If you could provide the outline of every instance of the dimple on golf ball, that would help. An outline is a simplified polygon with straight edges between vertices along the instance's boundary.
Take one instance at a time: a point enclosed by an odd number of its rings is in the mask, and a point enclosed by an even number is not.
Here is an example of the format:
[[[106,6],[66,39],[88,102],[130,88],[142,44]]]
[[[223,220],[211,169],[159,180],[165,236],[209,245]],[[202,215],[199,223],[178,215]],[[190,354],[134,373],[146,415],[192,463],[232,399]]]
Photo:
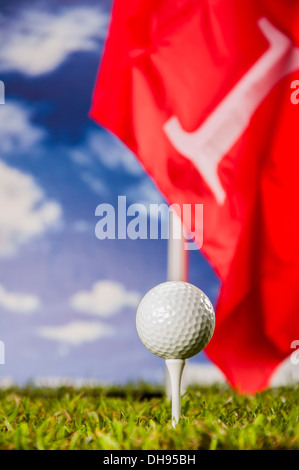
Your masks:
[[[212,337],[215,326],[215,314],[212,304],[208,298],[200,289],[193,285],[182,281],[169,281],[158,285],[150,290],[143,298],[140,303],[137,311],[136,322],[137,331],[140,338],[144,345],[154,354],[165,359],[187,359],[197,354],[206,347]]]

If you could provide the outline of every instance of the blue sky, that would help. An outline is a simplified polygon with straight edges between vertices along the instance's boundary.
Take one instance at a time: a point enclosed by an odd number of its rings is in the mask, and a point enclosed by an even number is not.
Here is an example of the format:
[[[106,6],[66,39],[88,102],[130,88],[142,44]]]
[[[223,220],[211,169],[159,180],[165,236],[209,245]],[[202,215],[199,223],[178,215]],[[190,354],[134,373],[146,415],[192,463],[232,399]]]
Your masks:
[[[0,378],[9,377],[16,382],[23,383],[45,376],[97,379],[112,382],[147,380],[161,381],[164,373],[164,362],[147,351],[138,338],[135,326],[136,309],[140,299],[151,287],[166,280],[167,240],[98,240],[95,235],[95,209],[101,202],[116,205],[118,195],[126,195],[127,202],[160,203],[163,199],[153,183],[144,172],[135,157],[117,140],[97,125],[88,117],[93,89],[109,20],[110,1],[81,1],[31,2],[15,0],[1,2],[0,21],[0,79],[5,83],[5,104],[0,107],[0,338],[5,344],[6,364],[0,366]],[[190,281],[202,289],[215,302],[220,285],[211,268],[198,251],[190,254]],[[206,361],[203,353],[190,361],[197,362]]]

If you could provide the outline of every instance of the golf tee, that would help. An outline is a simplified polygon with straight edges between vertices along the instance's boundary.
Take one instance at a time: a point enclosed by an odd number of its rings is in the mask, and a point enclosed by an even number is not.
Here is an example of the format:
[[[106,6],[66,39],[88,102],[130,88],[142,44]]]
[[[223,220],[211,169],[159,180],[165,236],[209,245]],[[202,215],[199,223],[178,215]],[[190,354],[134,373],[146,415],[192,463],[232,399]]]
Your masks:
[[[183,371],[186,361],[183,359],[166,359],[166,365],[168,369],[171,384],[172,400],[172,424],[174,428],[179,421],[181,412],[181,380]]]

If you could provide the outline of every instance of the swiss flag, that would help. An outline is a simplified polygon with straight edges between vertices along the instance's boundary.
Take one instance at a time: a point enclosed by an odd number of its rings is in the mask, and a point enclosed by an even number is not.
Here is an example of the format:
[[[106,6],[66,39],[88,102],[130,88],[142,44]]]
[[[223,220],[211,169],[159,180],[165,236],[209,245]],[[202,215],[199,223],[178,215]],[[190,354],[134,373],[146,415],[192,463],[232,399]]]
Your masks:
[[[232,385],[240,391],[253,393],[266,387],[277,365],[291,353],[291,342],[299,338],[299,225],[298,206],[299,170],[299,109],[291,101],[291,82],[299,77],[299,2],[292,0],[164,0],[157,2],[150,0],[115,0],[107,43],[94,93],[91,116],[118,136],[133,150],[170,204],[202,203],[204,207],[204,239],[202,249],[223,282],[216,310],[216,331],[206,350],[208,356],[218,365]]]

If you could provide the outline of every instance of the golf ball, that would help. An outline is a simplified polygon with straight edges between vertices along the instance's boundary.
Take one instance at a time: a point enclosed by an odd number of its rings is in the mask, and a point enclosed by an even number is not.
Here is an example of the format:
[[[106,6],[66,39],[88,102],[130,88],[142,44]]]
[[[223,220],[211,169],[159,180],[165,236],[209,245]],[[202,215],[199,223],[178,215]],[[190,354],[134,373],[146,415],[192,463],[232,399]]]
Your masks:
[[[213,334],[215,326],[215,314],[212,304],[208,298],[200,289],[193,285],[186,282],[178,281],[169,281],[158,285],[149,291],[143,298],[140,303],[137,311],[136,322],[137,331],[140,338],[144,345],[154,354],[165,359],[186,359],[195,355],[207,346]]]

